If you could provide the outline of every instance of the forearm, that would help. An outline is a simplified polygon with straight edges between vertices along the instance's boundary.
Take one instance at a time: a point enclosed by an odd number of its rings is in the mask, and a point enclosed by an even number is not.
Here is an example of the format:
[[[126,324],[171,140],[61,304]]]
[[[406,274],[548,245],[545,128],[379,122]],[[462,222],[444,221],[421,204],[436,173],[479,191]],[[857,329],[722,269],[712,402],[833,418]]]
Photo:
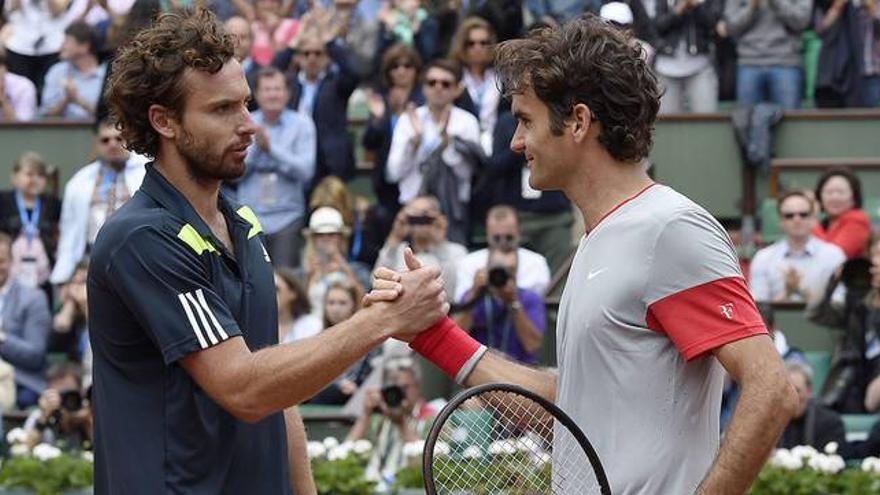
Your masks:
[[[0,97],[0,108],[2,108],[2,115],[4,120],[11,121],[17,120],[14,107],[11,104],[6,98]]]
[[[494,383],[498,382],[515,384],[540,395],[548,400],[555,402],[557,377],[555,373],[528,367],[506,359],[492,352],[487,352],[480,360],[474,369],[465,380],[465,385],[471,387],[487,383]]]
[[[65,109],[68,103],[66,99],[63,98],[55,103],[48,106],[44,107],[43,114],[48,117],[54,117],[61,116]]]
[[[361,414],[356,421],[346,437],[346,441],[350,441],[353,442],[365,438],[368,429],[369,429],[371,418],[371,414]]]
[[[452,318],[461,329],[469,333],[473,330],[473,316],[471,310],[464,310],[453,314]]]
[[[718,494],[745,494],[757,476],[776,444],[780,435],[792,416],[791,386],[783,373],[764,377],[757,375],[741,383],[742,391],[733,416],[716,459],[697,492],[701,495]]]
[[[285,410],[285,419],[287,435],[290,483],[296,495],[316,495],[316,490],[312,475],[307,449],[307,439],[304,426],[297,407],[292,407]]]
[[[526,351],[530,353],[535,353],[541,347],[543,336],[533,321],[532,321],[524,310],[514,311],[513,325],[518,338]]]

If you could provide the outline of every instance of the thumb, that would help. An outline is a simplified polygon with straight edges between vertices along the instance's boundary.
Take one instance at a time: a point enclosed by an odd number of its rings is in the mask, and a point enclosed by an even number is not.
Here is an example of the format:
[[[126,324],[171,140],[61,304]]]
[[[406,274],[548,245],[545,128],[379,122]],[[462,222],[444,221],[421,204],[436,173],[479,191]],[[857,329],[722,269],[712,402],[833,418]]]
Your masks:
[[[421,263],[415,256],[411,248],[407,247],[404,252],[404,258],[407,268],[411,271],[417,270],[422,267]]]

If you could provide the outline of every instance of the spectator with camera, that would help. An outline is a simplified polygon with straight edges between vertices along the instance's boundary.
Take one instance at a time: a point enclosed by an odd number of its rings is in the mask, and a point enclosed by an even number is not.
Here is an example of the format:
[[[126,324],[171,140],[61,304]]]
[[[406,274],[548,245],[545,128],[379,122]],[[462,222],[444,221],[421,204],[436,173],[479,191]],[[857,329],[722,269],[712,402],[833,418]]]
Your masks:
[[[829,442],[834,442],[841,446],[846,446],[845,430],[843,422],[839,414],[814,400],[812,387],[813,371],[805,363],[787,362],[786,368],[791,382],[797,391],[799,400],[797,412],[795,416],[782,433],[778,446],[789,449],[799,445],[812,446],[821,452]]]
[[[366,469],[366,477],[379,482],[378,490],[389,487],[393,484],[395,473],[407,463],[403,450],[404,445],[425,438],[430,427],[432,418],[437,414],[438,410],[433,404],[426,401],[421,391],[421,375],[418,366],[410,357],[398,357],[387,360],[383,366],[382,373],[381,388],[374,387],[366,390],[362,411],[346,438],[347,441],[355,441],[367,438],[373,442],[374,447]]]
[[[749,286],[756,301],[800,301],[814,303],[824,295],[826,285],[835,271],[846,259],[846,255],[838,246],[817,238],[811,232],[812,226],[817,222],[815,202],[805,191],[794,190],[786,193],[777,200],[777,208],[784,237],[778,241],[758,251],[754,257],[750,266]]]
[[[453,301],[460,301],[473,288],[471,284],[477,272],[484,269],[487,265],[490,249],[506,252],[517,252],[517,269],[516,276],[518,285],[540,295],[544,294],[550,282],[551,275],[547,260],[543,255],[520,246],[522,234],[517,210],[508,205],[496,205],[489,210],[486,222],[486,235],[488,247],[470,253],[457,263],[456,279],[457,283],[453,297]]]
[[[498,350],[516,360],[526,364],[538,364],[537,352],[541,347],[546,327],[546,309],[541,295],[518,284],[517,277],[518,256],[515,250],[506,251],[493,249],[489,252],[487,266],[475,274],[472,287],[460,301],[463,309],[455,314],[454,318],[460,327],[471,334],[476,340],[490,348]]]
[[[456,274],[456,262],[467,255],[466,247],[447,239],[447,219],[441,212],[437,199],[430,196],[419,196],[414,198],[397,214],[391,231],[380,252],[375,266],[399,270],[405,269],[404,254],[405,247],[410,247],[423,266],[436,265],[440,266],[447,294],[454,294],[457,281]]]
[[[88,398],[82,387],[82,370],[77,364],[68,362],[55,365],[47,372],[48,381],[46,389],[40,396],[37,409],[33,411],[25,422],[24,430],[38,439],[37,441],[56,445],[73,450],[91,450],[93,435],[93,417]]]

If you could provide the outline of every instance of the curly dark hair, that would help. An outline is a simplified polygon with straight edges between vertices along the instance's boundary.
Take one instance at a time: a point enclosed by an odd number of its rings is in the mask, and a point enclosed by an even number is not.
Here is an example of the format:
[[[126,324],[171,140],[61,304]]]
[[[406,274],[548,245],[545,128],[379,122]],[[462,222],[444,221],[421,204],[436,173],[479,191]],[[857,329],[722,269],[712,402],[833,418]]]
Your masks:
[[[105,95],[113,117],[118,124],[129,149],[156,158],[159,146],[159,137],[149,122],[148,109],[153,104],[161,105],[169,109],[173,117],[179,118],[184,110],[187,93],[185,78],[188,69],[204,71],[215,75],[233,55],[234,39],[224,32],[213,13],[203,7],[194,10],[169,12],[160,15],[153,26],[139,32],[128,44],[121,48],[112,65],[112,72]]]
[[[495,69],[504,95],[521,94],[531,87],[539,99],[547,105],[550,111],[550,127],[553,134],[559,136],[576,103],[586,104],[601,127],[598,140],[615,160],[629,162],[638,161],[648,156],[652,145],[652,133],[659,106],[661,93],[655,76],[642,57],[642,49],[630,34],[625,33],[594,16],[588,15],[572,21],[557,29],[543,28],[532,31],[526,38],[503,42],[496,49]]]

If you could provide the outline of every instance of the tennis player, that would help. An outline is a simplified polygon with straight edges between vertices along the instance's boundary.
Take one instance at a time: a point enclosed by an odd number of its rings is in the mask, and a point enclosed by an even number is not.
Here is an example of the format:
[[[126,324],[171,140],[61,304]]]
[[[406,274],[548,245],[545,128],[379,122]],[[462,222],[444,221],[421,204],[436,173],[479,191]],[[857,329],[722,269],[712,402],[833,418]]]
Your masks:
[[[510,146],[527,157],[531,186],[540,190],[561,190],[580,208],[586,228],[573,262],[557,318],[558,374],[524,367],[489,352],[447,318],[417,337],[410,346],[468,387],[489,382],[515,383],[553,400],[577,422],[595,447],[608,474],[612,492],[619,495],[742,494],[749,488],[794,410],[797,399],[745,283],[731,241],[716,220],[701,207],[669,187],[652,182],[642,165],[652,145],[652,131],[661,96],[656,80],[633,41],[596,18],[584,18],[557,29],[536,31],[526,38],[502,43],[497,50],[495,66],[519,123]],[[719,447],[719,411],[725,370],[741,385],[742,394],[730,425]],[[380,269],[377,300],[387,296],[399,274]]]
[[[107,97],[129,147],[156,159],[148,167],[142,187],[103,227],[93,249],[88,283],[90,339],[94,353],[95,494],[291,494],[291,472],[297,495],[315,494],[308,468],[302,424],[290,408],[318,392],[369,351],[397,332],[418,331],[439,320],[448,308],[437,268],[419,270],[403,282],[405,293],[399,300],[361,311],[348,320],[298,343],[277,345],[277,310],[272,268],[259,221],[248,207],[235,204],[220,191],[221,181],[238,179],[245,171],[244,157],[257,129],[247,110],[249,90],[241,65],[233,58],[233,38],[222,31],[211,12],[201,8],[194,12],[166,13],[123,48],[115,59]]]

